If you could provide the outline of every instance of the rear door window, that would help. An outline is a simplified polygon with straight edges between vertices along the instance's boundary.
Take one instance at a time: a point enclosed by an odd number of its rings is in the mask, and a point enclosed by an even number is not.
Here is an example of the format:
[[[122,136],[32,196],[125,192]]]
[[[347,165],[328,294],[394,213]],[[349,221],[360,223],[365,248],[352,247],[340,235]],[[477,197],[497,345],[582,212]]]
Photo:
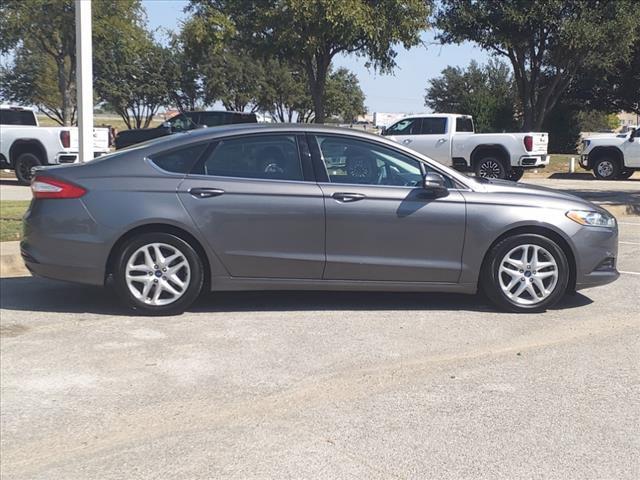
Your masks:
[[[471,118],[467,117],[466,118],[462,117],[458,117],[457,119],[456,117],[456,132],[464,132],[473,133],[474,131],[473,122]]]
[[[292,135],[256,135],[239,138],[222,139],[204,161],[198,173],[205,175],[255,179],[303,181],[303,173],[296,138]]]
[[[443,117],[427,117],[422,119],[422,123],[420,133],[424,135],[441,135],[447,133],[447,119]]]
[[[207,143],[177,149],[152,155],[150,159],[156,166],[168,172],[185,174],[189,172],[204,152],[208,145]]]

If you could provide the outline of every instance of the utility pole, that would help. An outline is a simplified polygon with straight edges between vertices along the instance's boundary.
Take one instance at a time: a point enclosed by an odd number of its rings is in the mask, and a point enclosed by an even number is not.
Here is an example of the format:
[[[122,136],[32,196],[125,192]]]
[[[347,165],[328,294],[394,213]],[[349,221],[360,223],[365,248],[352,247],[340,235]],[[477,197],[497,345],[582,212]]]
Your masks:
[[[93,148],[93,83],[92,60],[92,0],[75,0],[76,48],[76,66],[79,148],[79,162],[85,162],[94,158]]]

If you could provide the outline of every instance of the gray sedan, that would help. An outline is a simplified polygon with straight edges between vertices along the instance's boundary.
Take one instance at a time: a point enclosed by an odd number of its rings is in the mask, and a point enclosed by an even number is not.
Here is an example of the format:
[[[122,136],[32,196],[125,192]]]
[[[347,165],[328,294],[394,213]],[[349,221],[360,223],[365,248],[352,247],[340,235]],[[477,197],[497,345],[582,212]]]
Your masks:
[[[242,125],[200,130],[156,140],[80,165],[68,165],[38,170],[32,183],[34,199],[24,219],[23,259],[32,273],[46,277],[94,285],[112,285],[127,305],[146,314],[174,314],[187,309],[203,290],[346,290],[452,292],[474,294],[480,290],[501,310],[520,312],[541,311],[553,305],[566,293],[611,282],[617,278],[616,262],[618,229],[615,218],[599,207],[566,193],[504,181],[474,180],[384,138],[350,130],[304,125]]]

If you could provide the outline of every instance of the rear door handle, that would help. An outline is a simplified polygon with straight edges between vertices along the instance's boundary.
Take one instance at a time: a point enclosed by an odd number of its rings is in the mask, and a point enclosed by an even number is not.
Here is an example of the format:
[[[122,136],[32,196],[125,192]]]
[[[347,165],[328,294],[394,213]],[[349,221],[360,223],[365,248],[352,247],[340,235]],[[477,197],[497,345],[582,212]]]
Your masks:
[[[361,200],[365,198],[364,194],[355,193],[341,192],[337,192],[332,195],[332,198],[344,203],[353,202]]]
[[[412,139],[406,139],[401,142],[406,145],[407,145],[411,143],[412,143]]]
[[[224,190],[216,188],[192,188],[187,191],[194,197],[197,198],[208,198],[215,197],[225,194]]]

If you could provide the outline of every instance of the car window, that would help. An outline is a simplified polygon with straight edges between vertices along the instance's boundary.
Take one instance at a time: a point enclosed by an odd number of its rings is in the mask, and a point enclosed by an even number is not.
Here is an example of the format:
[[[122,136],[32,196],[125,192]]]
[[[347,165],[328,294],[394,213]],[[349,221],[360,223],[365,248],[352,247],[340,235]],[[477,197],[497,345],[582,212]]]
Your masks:
[[[473,123],[472,119],[468,117],[459,117],[457,118],[456,119],[456,132],[468,132],[472,133],[474,132]]]
[[[164,170],[169,172],[186,174],[191,170],[206,148],[208,144],[201,144],[152,155],[150,159],[155,165]]]
[[[166,121],[171,124],[172,131],[179,132],[193,129],[194,127],[193,122],[183,114],[179,114]]]
[[[5,125],[12,125],[35,126],[37,125],[35,116],[33,112],[25,110],[20,110],[0,109],[0,124]]]
[[[447,133],[447,118],[443,117],[428,117],[422,119],[422,123],[420,133],[422,134],[433,135],[437,134],[439,135]]]
[[[317,140],[327,171],[330,183],[401,186],[416,187],[422,185],[422,173],[419,161],[407,155],[387,147],[373,143],[354,139],[335,136],[316,136]],[[425,171],[435,171],[425,164]],[[447,186],[451,188],[452,182],[447,178]]]
[[[258,135],[246,137],[221,140],[205,161],[203,165],[202,174],[216,176],[303,181],[303,174],[295,137],[288,135]]]
[[[401,120],[390,127],[386,130],[386,135],[412,135],[420,133],[420,119],[405,119]]]
[[[226,120],[227,115],[223,112],[203,112],[200,116],[200,124],[205,125],[209,127],[223,125],[228,122]]]

